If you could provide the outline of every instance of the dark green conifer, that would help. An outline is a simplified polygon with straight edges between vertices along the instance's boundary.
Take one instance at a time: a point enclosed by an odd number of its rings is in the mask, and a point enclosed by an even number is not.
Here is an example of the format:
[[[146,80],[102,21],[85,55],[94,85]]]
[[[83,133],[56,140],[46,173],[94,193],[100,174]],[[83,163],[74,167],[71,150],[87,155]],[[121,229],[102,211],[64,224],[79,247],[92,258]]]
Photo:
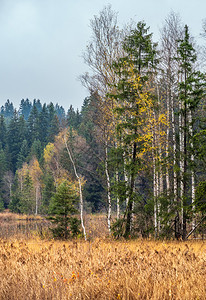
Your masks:
[[[75,226],[80,222],[76,219],[72,215],[78,211],[75,209],[76,195],[74,191],[70,185],[65,181],[57,187],[57,190],[53,197],[52,197],[49,208],[49,214],[51,215],[50,220],[57,226],[51,229],[53,233],[54,237],[58,238],[67,239],[78,234],[79,230],[78,226]]]

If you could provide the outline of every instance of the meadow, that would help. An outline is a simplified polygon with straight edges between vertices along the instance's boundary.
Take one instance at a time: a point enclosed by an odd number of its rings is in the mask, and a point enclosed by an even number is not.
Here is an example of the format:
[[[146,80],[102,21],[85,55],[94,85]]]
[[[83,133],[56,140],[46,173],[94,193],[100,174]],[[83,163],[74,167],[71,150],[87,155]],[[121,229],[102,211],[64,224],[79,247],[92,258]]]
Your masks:
[[[104,236],[98,237],[93,236],[86,242],[82,240],[56,241],[49,238],[40,238],[34,231],[32,236],[15,235],[0,239],[0,299],[18,300],[39,299],[153,299],[200,299],[206,299],[206,243],[202,241],[189,241],[185,242],[144,240],[116,241]],[[101,216],[89,219],[91,225],[90,234],[94,234],[92,228],[97,230],[94,223],[99,223]],[[2,220],[0,216],[1,225]]]

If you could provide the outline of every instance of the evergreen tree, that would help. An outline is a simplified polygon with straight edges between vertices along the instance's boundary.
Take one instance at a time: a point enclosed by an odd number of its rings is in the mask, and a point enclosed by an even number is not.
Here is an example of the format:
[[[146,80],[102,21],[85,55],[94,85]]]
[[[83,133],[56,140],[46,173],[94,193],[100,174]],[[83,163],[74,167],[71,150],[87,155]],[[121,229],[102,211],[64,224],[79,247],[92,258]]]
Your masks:
[[[63,107],[58,105],[57,103],[55,106],[55,111],[61,125],[65,125],[64,124],[66,118],[65,111]]]
[[[13,117],[14,111],[15,110],[12,101],[11,103],[9,99],[8,99],[5,104],[3,108],[2,106],[1,113],[2,114],[3,114],[5,118],[9,119]]]
[[[186,239],[186,233],[188,214],[188,205],[195,202],[195,181],[194,158],[194,147],[193,142],[195,117],[195,110],[197,109],[198,105],[204,94],[204,76],[200,72],[195,70],[195,65],[197,58],[196,52],[190,40],[188,25],[185,26],[184,38],[179,43],[178,52],[178,56],[176,59],[179,63],[179,72],[181,75],[181,80],[179,84],[179,99],[181,103],[181,109],[180,113],[182,122],[182,127],[180,131],[182,138],[180,141],[180,165],[181,187],[180,195],[181,201],[182,227],[182,238]],[[189,186],[191,186],[191,196],[189,196],[188,191]],[[191,183],[188,182],[191,175]]]
[[[28,138],[27,138],[29,146],[31,146],[34,141],[39,139],[40,128],[39,127],[39,115],[38,110],[36,106],[37,105],[33,105],[33,107],[31,111],[30,115],[28,119]]]
[[[49,120],[49,125],[53,119],[54,115],[56,114],[54,106],[52,102],[46,107],[48,108]]]
[[[38,112],[39,113],[40,113],[42,109],[42,105],[39,99],[38,100],[34,99],[33,102],[33,109],[35,106]]]
[[[21,146],[20,152],[18,153],[17,160],[17,169],[23,168],[22,167],[23,163],[26,162],[26,158],[27,158],[29,152],[27,140],[25,139],[24,139]]]
[[[19,119],[17,113],[15,110],[13,117],[10,121],[8,126],[8,130],[7,139],[9,153],[11,161],[10,160],[11,165],[11,169],[14,171],[16,170],[16,166],[19,152],[20,152],[21,146],[25,137],[25,122],[22,115]]]
[[[1,115],[4,115],[4,106],[1,106]]]
[[[81,119],[78,109],[76,113],[74,109],[72,106],[73,105],[71,105],[67,113],[67,122],[68,126],[73,128],[76,129],[78,128],[80,124],[80,119]]]
[[[5,122],[4,117],[2,114],[0,117],[0,142],[3,149],[5,148],[7,142],[6,138],[7,140],[7,130]]]
[[[29,157],[30,161],[33,157],[36,157],[39,161],[43,152],[43,150],[40,140],[34,140],[34,142],[32,143],[29,155]]]
[[[131,34],[127,36],[124,42],[123,47],[127,54],[126,58],[122,60],[132,62],[136,69],[136,71],[141,78],[142,81],[145,81],[150,73],[150,71],[154,71],[159,61],[157,57],[157,43],[152,43],[152,33],[149,33],[149,27],[146,27],[146,23],[142,22],[137,22],[137,28],[131,31]]]
[[[49,116],[48,109],[46,105],[47,104],[44,104],[41,112],[39,116],[39,129],[40,127],[39,135],[39,139],[44,147],[48,141],[47,136],[48,138],[49,121]]]
[[[0,182],[1,182],[5,173],[5,172],[7,169],[6,157],[3,149],[2,148],[1,146],[0,148]]]
[[[30,99],[23,100],[25,99],[22,99],[20,104],[19,111],[19,115],[23,115],[25,120],[27,121],[29,117],[30,113],[32,109],[32,103],[28,100]]]
[[[4,151],[0,145],[0,199],[3,201],[4,196],[5,192],[4,183],[4,176],[7,170],[7,165],[6,156]]]
[[[79,227],[78,229],[79,222],[76,218],[72,217],[73,214],[77,212],[74,205],[75,205],[76,195],[74,191],[71,186],[65,181],[57,187],[57,190],[54,196],[52,197],[49,208],[49,214],[51,215],[50,219],[55,225],[56,223],[56,227],[51,229],[53,233],[54,237],[58,238],[67,239],[71,236],[76,236],[79,232]]]
[[[49,142],[53,142],[54,140],[55,135],[57,135],[59,133],[60,127],[59,121],[56,113],[55,110],[53,103],[50,103],[48,106],[48,125],[47,141]]]
[[[96,132],[97,128],[94,121],[97,117],[98,111],[95,102],[96,101],[95,97],[91,96],[92,97],[85,98],[81,110],[81,122],[78,129],[79,134],[85,138],[87,143],[87,151],[82,152],[79,160],[81,161],[82,175],[84,175],[87,180],[84,186],[84,198],[87,203],[91,206],[92,212],[98,211],[103,208],[105,204],[104,201],[105,194],[104,187],[104,181],[100,173],[100,158],[102,155],[102,147],[99,142]]]
[[[135,187],[135,182],[138,171],[141,165],[138,153],[142,151],[142,142],[138,143],[141,138],[142,133],[141,130],[143,116],[142,111],[144,106],[143,102],[153,98],[146,89],[151,72],[154,72],[156,64],[158,63],[156,45],[152,41],[152,34],[148,33],[149,29],[144,22],[139,22],[136,29],[131,31],[131,34],[126,38],[123,46],[126,53],[126,57],[119,59],[114,65],[116,72],[119,76],[119,80],[116,86],[116,95],[111,95],[117,102],[116,110],[119,120],[117,127],[119,142],[122,148],[122,153],[124,156],[125,168],[128,173],[130,178],[126,188],[127,192],[127,204],[124,219],[125,217],[125,230],[124,234],[126,237],[131,234],[133,206],[136,198]]]
[[[35,210],[35,203],[34,190],[32,180],[29,174],[30,173],[27,173],[24,179],[23,186],[22,190],[19,190],[19,201],[18,206],[21,213],[32,214],[34,214]]]
[[[42,193],[42,203],[41,210],[42,212],[47,214],[48,212],[49,206],[52,198],[54,194],[56,189],[55,190],[54,180],[53,176],[49,173],[46,173],[44,177],[44,187]]]
[[[18,135],[19,141],[22,145],[23,140],[26,139],[27,135],[27,129],[26,122],[23,115],[19,117],[18,120],[18,128],[19,133]]]
[[[54,142],[55,136],[58,135],[58,134],[60,130],[60,126],[58,118],[56,114],[54,114],[52,119],[50,121],[48,129],[48,136],[47,140],[50,142]]]

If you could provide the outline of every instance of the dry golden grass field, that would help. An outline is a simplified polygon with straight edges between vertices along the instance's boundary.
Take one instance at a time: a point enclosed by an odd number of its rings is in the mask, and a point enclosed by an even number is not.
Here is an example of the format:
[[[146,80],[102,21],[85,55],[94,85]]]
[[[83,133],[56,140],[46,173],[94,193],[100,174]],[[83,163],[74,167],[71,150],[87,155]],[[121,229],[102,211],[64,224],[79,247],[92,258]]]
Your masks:
[[[106,238],[94,238],[86,242],[82,240],[72,241],[58,241],[42,239],[35,237],[24,238],[12,236],[12,237],[0,239],[0,299],[18,300],[43,299],[130,299],[174,299],[201,300],[206,299],[206,243],[202,241],[174,242],[146,241],[147,240],[116,241]]]

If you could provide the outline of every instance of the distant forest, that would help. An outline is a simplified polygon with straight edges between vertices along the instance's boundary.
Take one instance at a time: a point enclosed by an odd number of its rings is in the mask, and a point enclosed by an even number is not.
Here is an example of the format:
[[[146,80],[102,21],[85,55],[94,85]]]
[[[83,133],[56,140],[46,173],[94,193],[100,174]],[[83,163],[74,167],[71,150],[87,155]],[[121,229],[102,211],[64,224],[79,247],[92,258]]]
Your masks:
[[[90,96],[84,99],[80,112],[71,106],[67,112],[57,104],[42,104],[40,100],[22,100],[17,110],[9,100],[1,107],[0,128],[0,209],[8,208],[13,212],[46,215],[50,213],[51,202],[60,186],[64,187],[65,181],[76,193],[76,198],[80,198],[80,206],[78,201],[74,205],[80,212],[82,227],[84,231],[83,213],[107,213],[108,232],[116,237],[149,236],[186,239],[192,234],[205,232],[206,205],[206,76],[204,66],[206,59],[206,47],[198,47],[191,35],[187,25],[183,26],[180,17],[173,12],[168,15],[162,28],[159,42],[155,43],[149,28],[144,22],[130,25],[121,30],[118,25],[117,15],[108,5],[91,22],[92,37],[83,55],[84,61],[90,71],[80,76],[83,85],[87,88]],[[206,39],[206,20],[201,32],[203,43]]]
[[[35,180],[32,176],[32,171],[37,173],[40,172],[39,180],[41,181],[40,186],[40,204],[37,213],[47,213],[49,202],[55,190],[55,182],[52,167],[45,166],[45,154],[50,145],[55,144],[55,139],[63,129],[68,128],[77,132],[85,139],[84,144],[88,140],[87,150],[84,145],[83,153],[77,154],[77,159],[81,161],[82,167],[81,172],[87,179],[84,190],[85,200],[88,204],[89,210],[94,212],[104,207],[102,202],[103,184],[99,178],[97,167],[99,160],[92,157],[91,151],[88,146],[93,144],[92,132],[94,125],[87,112],[89,104],[89,98],[84,100],[81,112],[75,110],[71,105],[66,114],[63,107],[53,103],[47,104],[42,104],[40,100],[33,100],[33,103],[28,99],[22,99],[18,109],[14,108],[13,103],[8,100],[1,108],[0,125],[0,189],[1,209],[9,208],[16,212],[33,214],[31,213],[35,213],[35,201],[33,201],[35,194],[33,190]],[[61,152],[58,164],[62,163],[66,170],[70,172],[71,165],[66,163],[68,159],[66,154]],[[19,184],[20,176],[26,176],[28,188],[26,192],[27,201],[23,192],[26,187],[24,179],[19,191]],[[90,164],[89,168],[84,168],[84,164]],[[31,195],[28,194],[31,188]],[[50,153],[51,157],[54,154]]]

